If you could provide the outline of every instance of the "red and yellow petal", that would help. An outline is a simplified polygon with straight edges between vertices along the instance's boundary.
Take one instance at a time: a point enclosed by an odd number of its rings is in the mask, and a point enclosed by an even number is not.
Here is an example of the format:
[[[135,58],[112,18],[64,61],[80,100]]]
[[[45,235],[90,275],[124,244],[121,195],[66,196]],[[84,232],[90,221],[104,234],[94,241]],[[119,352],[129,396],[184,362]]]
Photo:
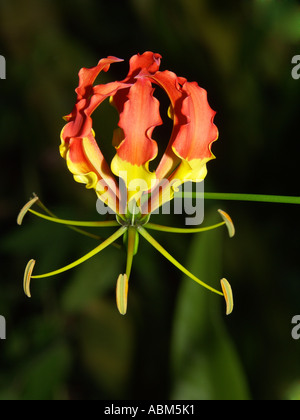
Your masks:
[[[187,92],[187,97],[184,99],[182,109],[183,114],[187,116],[188,123],[182,127],[182,134],[174,141],[173,148],[174,151],[180,158],[188,160],[209,158],[209,159],[213,158],[211,150],[211,145],[218,137],[218,130],[213,121],[216,114],[216,112],[212,110],[207,101],[207,91],[199,87],[197,83],[192,83],[186,82],[183,87],[183,92]]]
[[[183,86],[182,90],[187,95],[182,104],[182,113],[187,116],[188,122],[180,127],[178,134],[173,143],[172,148],[173,152],[181,159],[181,163],[172,176],[172,180],[176,178],[182,182],[189,181],[198,182],[203,181],[207,173],[206,166],[207,162],[215,158],[211,151],[212,143],[218,139],[218,130],[214,122],[214,117],[216,112],[212,110],[208,103],[206,90],[199,87],[197,83],[193,82],[186,82]]]
[[[157,155],[158,149],[157,144],[151,137],[155,127],[162,124],[159,112],[159,102],[153,95],[154,90],[149,79],[140,77],[130,89],[128,96],[128,100],[125,102],[123,111],[120,116],[119,127],[123,130],[124,136],[123,141],[118,140],[119,145],[116,147],[117,153],[113,159],[111,165],[112,172],[117,176],[121,177],[126,183],[127,188],[132,191],[130,194],[131,198],[139,188],[139,192],[149,190],[156,179],[156,174],[149,171],[149,162],[153,160]]]
[[[65,143],[63,139],[63,131],[62,134],[62,143],[60,147],[61,156],[66,159],[68,168],[77,182],[86,184],[86,188],[95,190],[99,198],[112,208],[115,212],[118,211],[118,186],[116,181],[95,140],[93,135],[81,138],[71,138],[69,142]]]
[[[216,113],[210,107],[207,100],[207,92],[201,88],[194,82],[191,83],[182,78],[178,78],[174,73],[168,72],[160,72],[150,77],[165,90],[171,100],[170,115],[174,121],[173,132],[167,150],[163,156],[156,172],[157,178],[161,180],[164,176],[168,178],[168,182],[162,182],[155,187],[152,191],[151,204],[151,212],[173,198],[175,192],[180,185],[187,181],[199,182],[204,180],[207,174],[207,169],[206,165],[209,160],[214,159],[211,149],[212,144],[218,137],[218,130],[213,121]],[[143,211],[147,212],[145,203]]]
[[[156,173],[158,179],[167,179],[169,176],[180,162],[180,158],[173,151],[172,147],[181,127],[187,123],[187,117],[182,112],[182,103],[186,95],[182,90],[181,85],[186,82],[186,79],[179,77],[174,73],[170,71],[162,71],[150,76],[149,77],[165,91],[169,97],[170,101],[169,116],[173,121],[173,131],[167,148],[157,168]]]
[[[141,55],[131,57],[129,73],[123,81],[94,86],[93,85],[100,71],[107,71],[112,63],[123,61],[115,57],[109,57],[99,61],[98,65],[90,69],[82,69],[79,74],[79,85],[77,89],[77,102],[71,114],[65,117],[68,123],[62,133],[61,155],[66,158],[70,170],[77,181],[85,183],[88,188],[94,188],[98,195],[108,191],[118,195],[116,180],[113,174],[123,179],[129,192],[128,202],[133,196],[137,197],[144,191],[154,191],[159,184],[164,185],[163,178],[169,181],[169,191],[186,181],[200,182],[205,178],[207,172],[206,163],[215,157],[211,151],[212,144],[218,137],[218,131],[213,121],[215,114],[207,102],[207,92],[195,83],[191,83],[169,71],[159,72],[161,56],[148,51]],[[117,152],[112,161],[110,169],[97,145],[92,128],[92,113],[109,96],[120,114],[119,127],[114,133],[113,144]],[[159,111],[159,102],[153,95],[153,83],[162,87],[169,97],[171,103],[169,111],[169,115],[174,124],[168,147],[155,172],[150,171],[149,164],[157,155],[158,149],[156,141],[152,137],[154,128],[162,123]],[[164,191],[156,196],[165,197]]]
[[[118,211],[118,189],[117,182],[102,154],[95,139],[95,134],[92,128],[92,115],[96,108],[107,98],[115,94],[118,90],[127,89],[131,85],[120,82],[115,82],[93,86],[96,78],[102,70],[107,71],[111,63],[123,61],[114,57],[109,57],[100,61],[96,67],[89,69],[82,69],[79,73],[79,85],[76,90],[77,94],[77,102],[72,112],[65,118],[68,122],[62,131],[61,136],[61,140],[60,153],[66,160],[68,168],[73,175],[76,181],[85,184],[87,188],[93,188],[101,200],[108,204],[114,211]]]

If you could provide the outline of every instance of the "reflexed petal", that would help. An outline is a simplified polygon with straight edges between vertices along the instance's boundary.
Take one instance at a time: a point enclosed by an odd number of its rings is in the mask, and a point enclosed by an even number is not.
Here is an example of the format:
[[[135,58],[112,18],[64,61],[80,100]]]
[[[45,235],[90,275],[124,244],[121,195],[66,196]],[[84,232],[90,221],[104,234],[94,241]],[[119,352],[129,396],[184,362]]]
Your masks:
[[[99,85],[92,88],[92,95],[89,99],[84,98],[79,100],[76,104],[71,114],[65,118],[69,123],[65,126],[64,135],[64,139],[66,142],[69,138],[76,137],[83,137],[89,134],[92,128],[92,120],[91,115],[95,110],[104,100],[108,98],[119,90],[128,88],[130,85],[119,82],[114,82],[103,85]]]
[[[66,160],[68,168],[73,175],[75,180],[78,182],[86,184],[86,187],[90,189],[94,188],[99,198],[115,211],[118,209],[118,186],[116,181],[95,140],[95,139],[92,133],[90,136],[82,138],[71,138],[66,148],[66,144],[62,140],[61,153]]]
[[[165,71],[163,72],[159,72],[149,77],[162,88],[163,88],[169,97],[171,104],[169,110],[169,117],[174,121],[172,135],[167,148],[157,168],[156,173],[158,179],[166,179],[180,162],[180,158],[175,154],[172,148],[174,142],[180,130],[180,126],[187,124],[187,118],[181,111],[183,99],[187,96],[182,90],[181,85],[187,80],[179,77],[174,73],[169,71]]]
[[[111,168],[114,174],[121,177],[126,183],[127,187],[131,186],[133,190],[140,180],[144,182],[140,187],[141,191],[150,189],[156,179],[156,174],[149,171],[149,162],[155,158],[158,150],[157,144],[151,137],[155,127],[162,124],[159,112],[159,103],[157,99],[153,97],[153,89],[150,81],[145,78],[139,78],[136,82],[130,89],[128,99],[124,105],[124,109],[120,116],[119,126],[123,131],[124,135],[124,139],[117,147],[117,155],[112,159]]]
[[[157,188],[152,190],[154,208],[152,204],[152,211],[163,204],[168,198],[172,199],[175,191],[181,184],[187,181],[199,182],[204,180],[207,174],[206,163],[215,157],[211,151],[212,144],[218,137],[218,131],[213,122],[215,113],[210,107],[207,100],[207,92],[201,88],[194,82],[188,82],[184,79],[169,71],[163,71],[148,77],[163,88],[168,95],[171,103],[169,111],[169,115],[174,122],[172,135],[167,149],[158,166],[156,173],[158,179],[168,178],[169,183],[162,184],[163,190],[159,200]]]
[[[131,81],[134,77],[141,73],[143,75],[155,74],[159,69],[161,61],[162,55],[148,51],[146,53],[134,55],[130,60],[130,69],[126,79],[123,81],[126,82]]]
[[[118,189],[117,182],[95,140],[95,134],[92,128],[92,114],[99,105],[107,98],[114,94],[120,89],[127,89],[130,85],[119,82],[114,82],[96,86],[92,86],[96,78],[101,70],[107,71],[111,63],[123,61],[114,57],[109,57],[106,59],[100,60],[99,65],[91,69],[82,69],[79,74],[79,85],[76,90],[77,94],[77,102],[71,114],[65,118],[68,122],[62,131],[60,151],[62,157],[66,159],[68,167],[77,182],[86,184],[87,188],[94,188],[99,198],[115,211],[118,209]]]
[[[161,55],[148,51],[141,55],[139,54],[135,55],[131,58],[129,63],[130,65],[129,73],[123,81],[124,84],[135,84],[137,75],[148,76],[154,74],[157,72],[160,66],[161,59]],[[120,114],[123,113],[124,105],[128,98],[129,89],[123,89],[125,90],[120,90],[113,95],[111,99],[111,103],[115,106]]]
[[[112,63],[122,62],[123,60],[116,57],[108,57],[99,61],[98,65],[92,68],[82,68],[79,73],[79,85],[76,91],[79,100],[83,98],[88,98],[92,93],[92,87],[97,77],[101,71],[108,71]]]
[[[183,182],[188,180],[196,182],[202,181],[206,175],[206,164],[209,160],[214,159],[211,149],[212,144],[218,137],[218,130],[213,121],[216,112],[212,110],[207,101],[207,92],[195,83],[186,82],[183,86],[183,91],[187,93],[187,97],[183,100],[182,109],[183,114],[187,116],[188,123],[180,127],[180,130],[173,144],[172,148],[174,152],[182,161],[172,178],[177,178]]]
[[[218,138],[218,131],[213,122],[215,113],[210,107],[207,100],[207,92],[201,88],[194,82],[187,82],[186,79],[178,77],[172,72],[167,71],[163,72],[158,72],[150,78],[161,86],[167,93],[171,101],[170,114],[174,122],[173,132],[166,152],[163,156],[156,172],[158,178],[168,177],[174,188],[186,181],[202,182],[207,174],[206,163],[214,157],[211,150],[212,143]]]

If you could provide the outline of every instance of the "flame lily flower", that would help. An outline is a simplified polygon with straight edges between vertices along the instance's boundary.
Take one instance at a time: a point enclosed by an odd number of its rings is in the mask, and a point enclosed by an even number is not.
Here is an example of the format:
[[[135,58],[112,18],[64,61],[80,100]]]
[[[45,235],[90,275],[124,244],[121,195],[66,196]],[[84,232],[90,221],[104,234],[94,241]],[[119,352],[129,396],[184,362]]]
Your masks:
[[[123,61],[115,57],[108,57],[99,61],[98,65],[90,69],[84,68],[79,71],[79,84],[76,90],[77,98],[73,111],[64,118],[67,123],[62,130],[60,152],[75,180],[90,189],[94,189],[98,198],[116,214],[116,220],[103,222],[81,222],[59,219],[44,206],[36,196],[25,205],[18,218],[19,225],[28,211],[47,220],[66,225],[82,233],[100,239],[97,235],[90,234],[80,228],[85,227],[118,227],[115,233],[82,258],[58,270],[42,275],[32,275],[35,261],[31,259],[26,268],[24,278],[24,289],[27,296],[31,298],[30,287],[31,279],[45,278],[64,272],[84,262],[124,236],[127,248],[127,260],[126,273],[119,276],[117,283],[117,305],[121,314],[125,314],[127,310],[128,285],[134,256],[136,254],[139,236],[143,237],[180,270],[196,282],[215,293],[225,297],[228,315],[233,310],[233,301],[231,287],[226,279],[221,280],[222,291],[217,290],[203,282],[185,268],[160,245],[149,233],[147,229],[158,230],[173,233],[195,233],[227,225],[231,238],[234,234],[234,228],[230,217],[223,211],[219,211],[223,221],[215,225],[204,228],[184,229],[159,226],[149,222],[151,213],[168,201],[172,200],[179,186],[187,181],[202,182],[207,174],[207,163],[214,158],[211,149],[213,143],[218,137],[218,130],[214,123],[215,113],[208,104],[206,91],[195,82],[190,82],[170,71],[160,71],[161,55],[147,52],[141,55],[136,55],[131,58],[129,72],[124,80],[95,85],[96,79],[101,72],[107,72],[112,64]],[[119,123],[112,135],[112,142],[117,152],[109,164],[105,159],[101,150],[101,140],[96,141],[96,134],[93,128],[93,113],[108,98],[119,114]],[[154,129],[163,124],[160,114],[160,103],[153,94],[157,88],[163,90],[169,98],[170,104],[168,115],[173,121],[173,130],[167,147],[155,170],[150,170],[149,165],[158,155],[158,145],[153,136]],[[31,209],[34,204],[38,204],[45,212],[40,213]],[[125,187],[120,187],[120,179]]]

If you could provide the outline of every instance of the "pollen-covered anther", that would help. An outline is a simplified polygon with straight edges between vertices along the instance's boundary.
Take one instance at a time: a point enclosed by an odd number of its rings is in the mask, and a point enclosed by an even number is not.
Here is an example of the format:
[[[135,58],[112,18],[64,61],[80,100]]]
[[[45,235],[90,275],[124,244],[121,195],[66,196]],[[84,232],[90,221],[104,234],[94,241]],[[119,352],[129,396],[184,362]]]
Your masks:
[[[220,209],[218,211],[226,225],[230,238],[232,238],[235,234],[235,228],[232,220],[230,216],[224,211]]]
[[[128,276],[125,274],[120,274],[117,281],[116,290],[116,299],[117,307],[121,315],[125,315],[127,312],[128,292],[128,282],[129,284]]]
[[[32,259],[32,260],[29,261],[26,267],[24,275],[24,279],[23,283],[24,291],[27,297],[30,298],[31,298],[30,285],[32,274],[36,261]]]
[[[224,278],[222,279],[221,280],[221,285],[226,303],[226,315],[230,315],[232,312],[234,307],[234,303],[232,289],[230,283]]]
[[[27,213],[36,202],[40,200],[39,199],[35,194],[34,197],[27,203],[25,205],[21,210],[18,216],[17,221],[18,225],[22,225],[23,220],[25,216]]]

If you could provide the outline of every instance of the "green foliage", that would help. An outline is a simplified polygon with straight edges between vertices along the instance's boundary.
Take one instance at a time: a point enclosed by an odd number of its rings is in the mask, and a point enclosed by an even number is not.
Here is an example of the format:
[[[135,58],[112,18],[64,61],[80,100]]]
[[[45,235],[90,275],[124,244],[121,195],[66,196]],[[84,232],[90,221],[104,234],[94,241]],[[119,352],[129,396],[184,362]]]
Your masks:
[[[173,399],[218,400],[245,400],[249,398],[245,375],[235,348],[226,328],[226,323],[230,323],[230,318],[224,320],[224,302],[212,295],[186,278],[183,278],[174,319],[172,346],[172,358],[173,386],[172,395]],[[222,250],[225,244],[223,232],[218,230],[196,236],[190,245],[191,251],[188,261],[188,266],[191,271],[198,274],[200,278],[204,278],[210,283],[218,287],[216,280],[222,278],[223,254]]]

